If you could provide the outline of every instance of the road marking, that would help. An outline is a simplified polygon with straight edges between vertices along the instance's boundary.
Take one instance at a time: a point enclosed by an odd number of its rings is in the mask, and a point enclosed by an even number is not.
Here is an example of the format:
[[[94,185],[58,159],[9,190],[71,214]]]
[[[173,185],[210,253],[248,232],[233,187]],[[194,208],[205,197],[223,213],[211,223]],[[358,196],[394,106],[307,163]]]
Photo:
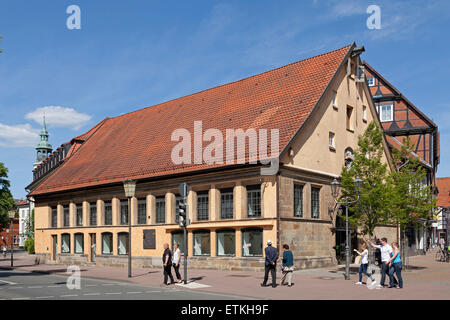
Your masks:
[[[139,294],[144,292],[138,291],[134,292],[125,292],[128,294]]]
[[[18,284],[13,282],[2,280],[0,280],[0,282],[6,283],[12,285]]]
[[[102,284],[102,286],[113,286],[117,284],[115,284]]]
[[[58,288],[62,286],[60,285],[54,285],[50,286],[46,286],[50,288],[56,288],[54,287]]]
[[[162,291],[160,291],[146,291],[146,293],[158,293]]]
[[[100,293],[85,293],[84,295],[88,296],[95,295],[100,295]]]
[[[54,296],[38,296],[40,297],[36,297],[36,299],[41,299],[54,298]]]
[[[62,295],[59,297],[75,297],[79,295],[76,294],[72,294],[74,295]]]
[[[30,286],[27,288],[43,288],[43,286]]]
[[[8,288],[11,289],[21,289],[24,287],[10,287],[12,288]]]
[[[98,285],[88,284],[84,286],[89,287],[93,287]]]
[[[18,298],[12,298],[12,300],[26,300],[31,298],[28,297],[22,297]]]
[[[113,292],[109,293],[105,293],[105,295],[118,295],[123,293],[121,292]]]

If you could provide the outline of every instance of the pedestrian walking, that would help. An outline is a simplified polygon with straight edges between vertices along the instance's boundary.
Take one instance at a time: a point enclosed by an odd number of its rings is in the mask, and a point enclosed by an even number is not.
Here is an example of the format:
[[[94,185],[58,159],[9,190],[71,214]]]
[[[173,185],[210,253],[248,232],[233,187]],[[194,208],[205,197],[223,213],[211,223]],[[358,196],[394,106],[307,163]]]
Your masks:
[[[292,275],[294,270],[293,261],[293,254],[291,250],[289,250],[289,245],[285,244],[283,246],[282,267],[282,274],[281,285],[285,285],[285,281],[287,277],[288,285],[288,287],[291,287],[292,283]]]
[[[390,283],[389,288],[395,287],[399,289],[403,288],[403,282],[401,274],[402,266],[401,256],[400,251],[399,245],[397,242],[393,242],[392,245],[393,249],[392,256],[390,259],[389,263],[390,267],[389,271]],[[397,279],[394,278],[394,272],[396,273]],[[395,283],[396,282],[399,284],[395,285]]]
[[[261,286],[266,287],[267,285],[268,276],[269,272],[271,273],[272,281],[272,287],[275,288],[276,286],[276,262],[278,258],[278,253],[276,248],[272,247],[272,241],[268,239],[267,243],[267,247],[265,249],[265,271],[264,280],[262,284],[261,282]]]
[[[377,245],[372,242],[365,239],[363,239],[367,242],[369,242],[372,247],[380,249],[381,255],[381,278],[380,283],[376,286],[378,290],[379,289],[384,287],[385,278],[389,271],[389,264],[391,256],[391,255],[393,251],[392,247],[388,244],[387,240],[388,239],[384,237],[382,238],[381,239],[381,244]]]
[[[362,248],[362,252],[357,251],[359,250],[354,249],[355,252],[361,257],[361,261],[359,269],[359,281],[355,283],[360,286],[362,283],[362,278],[363,272],[372,281],[372,285],[374,284],[375,280],[370,273],[367,272],[369,263],[368,256],[368,251],[367,246],[364,242],[361,246]]]
[[[177,278],[177,282],[180,283],[182,282],[180,273],[179,272],[180,264],[181,252],[179,248],[179,244],[176,242],[174,243],[173,262],[173,267]]]
[[[171,272],[172,264],[172,253],[169,247],[168,243],[164,243],[164,250],[162,258],[163,260],[164,280],[164,284],[166,285],[170,285],[166,282],[168,281],[168,277],[170,278],[171,282],[170,284],[174,284],[174,280]]]

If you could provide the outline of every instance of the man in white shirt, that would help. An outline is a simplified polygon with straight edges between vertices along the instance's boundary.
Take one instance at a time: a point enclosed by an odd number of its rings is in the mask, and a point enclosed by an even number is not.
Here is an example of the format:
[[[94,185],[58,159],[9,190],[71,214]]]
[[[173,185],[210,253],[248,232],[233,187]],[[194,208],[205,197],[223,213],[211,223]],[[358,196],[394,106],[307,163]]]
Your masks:
[[[381,238],[381,245],[377,245],[370,241],[368,241],[372,247],[380,249],[381,253],[381,277],[380,284],[376,286],[378,287],[376,288],[380,288],[384,287],[385,278],[388,273],[389,269],[389,262],[393,251],[392,247],[388,244],[387,239],[388,238]]]

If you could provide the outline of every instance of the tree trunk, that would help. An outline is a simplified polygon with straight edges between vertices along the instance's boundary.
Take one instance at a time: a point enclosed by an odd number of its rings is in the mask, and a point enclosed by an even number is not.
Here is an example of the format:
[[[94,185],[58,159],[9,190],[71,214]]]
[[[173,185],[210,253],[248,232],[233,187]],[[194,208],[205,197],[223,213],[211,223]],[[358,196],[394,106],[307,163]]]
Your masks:
[[[401,227],[401,239],[402,237],[401,246],[401,258],[403,261],[403,267],[405,270],[405,272],[408,268],[409,267],[408,262],[408,240],[406,236],[406,231],[404,226],[402,229]]]

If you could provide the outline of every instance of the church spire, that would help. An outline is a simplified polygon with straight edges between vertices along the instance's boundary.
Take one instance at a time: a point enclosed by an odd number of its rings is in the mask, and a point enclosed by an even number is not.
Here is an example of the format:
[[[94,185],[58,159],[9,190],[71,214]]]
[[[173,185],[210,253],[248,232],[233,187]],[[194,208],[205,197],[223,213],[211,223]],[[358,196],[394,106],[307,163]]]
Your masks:
[[[52,145],[48,142],[49,134],[46,128],[45,116],[44,114],[40,135],[40,140],[36,148],[37,154],[36,162],[34,163],[34,167],[36,167],[51,154],[52,150]]]

